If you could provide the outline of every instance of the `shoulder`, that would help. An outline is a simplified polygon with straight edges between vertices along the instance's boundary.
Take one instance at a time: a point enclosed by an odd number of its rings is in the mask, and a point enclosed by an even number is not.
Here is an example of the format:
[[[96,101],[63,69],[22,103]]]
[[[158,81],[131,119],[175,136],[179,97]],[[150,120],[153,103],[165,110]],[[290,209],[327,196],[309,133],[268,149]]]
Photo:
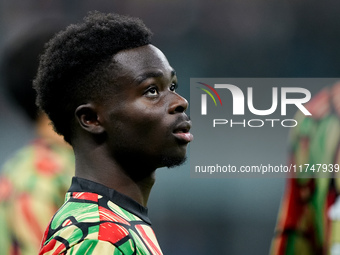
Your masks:
[[[50,179],[59,175],[72,177],[74,170],[74,156],[72,151],[69,147],[61,146],[48,142],[43,139],[37,139],[21,148],[6,161],[3,167],[3,174],[13,179],[17,179],[18,175],[22,175],[26,177],[30,176],[36,178]]]
[[[63,203],[65,194],[70,184],[72,175],[74,174],[74,157],[72,151],[69,149],[62,149],[46,142],[41,139],[37,139],[19,150],[4,164],[0,177],[0,183],[3,188],[0,188],[0,194],[6,187],[7,200],[11,199],[15,202],[16,198],[24,194],[35,198],[31,201],[39,201],[40,203],[53,204],[53,212]]]
[[[99,240],[93,239],[86,239],[70,247],[66,247],[66,245],[62,243],[57,244],[57,241],[53,247],[49,246],[44,246],[40,251],[39,255],[46,255],[59,254],[61,253],[67,255],[100,254],[107,254],[122,255],[126,254],[124,253],[117,247],[111,243],[106,241]]]
[[[125,214],[122,208],[114,207],[112,203],[100,195],[94,193],[82,192],[69,192],[66,197],[66,202],[54,216],[45,234],[42,248],[40,254],[54,254],[46,252],[53,251],[57,254],[64,252],[68,252],[64,254],[85,254],[81,251],[96,249],[96,254],[101,254],[106,252],[112,254],[133,254],[138,251],[147,251],[152,250],[154,254],[162,254],[152,228],[147,223],[132,215]]]
[[[297,127],[292,128],[290,133],[291,135],[290,139],[291,143],[293,143],[302,139],[314,138],[317,133],[324,132],[329,132],[328,127],[337,127],[339,122],[340,110],[340,82],[332,87],[325,87],[314,96],[305,106],[307,110],[312,114],[310,115],[305,115],[300,111],[297,112],[294,118],[298,123]]]

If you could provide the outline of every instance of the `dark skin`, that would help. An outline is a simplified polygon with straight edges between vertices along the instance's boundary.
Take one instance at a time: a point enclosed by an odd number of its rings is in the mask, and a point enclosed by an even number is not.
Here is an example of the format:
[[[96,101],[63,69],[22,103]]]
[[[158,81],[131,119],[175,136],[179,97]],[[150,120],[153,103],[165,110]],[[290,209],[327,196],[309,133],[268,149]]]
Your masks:
[[[112,57],[118,68],[113,74],[115,80],[112,88],[114,92],[110,100],[98,102],[89,102],[78,107],[75,112],[77,122],[75,135],[72,142],[76,157],[76,176],[100,183],[130,197],[142,205],[146,206],[151,189],[155,181],[155,170],[160,167],[179,165],[185,158],[187,145],[193,138],[189,132],[191,124],[185,112],[189,103],[182,97],[176,93],[177,79],[174,71],[161,51],[151,44],[141,47],[121,51]]]

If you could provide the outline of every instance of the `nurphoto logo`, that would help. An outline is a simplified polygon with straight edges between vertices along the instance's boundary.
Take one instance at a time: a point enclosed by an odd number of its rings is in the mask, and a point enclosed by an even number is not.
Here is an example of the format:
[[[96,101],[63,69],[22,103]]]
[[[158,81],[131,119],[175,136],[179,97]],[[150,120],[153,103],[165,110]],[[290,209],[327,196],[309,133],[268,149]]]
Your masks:
[[[206,115],[207,113],[207,96],[206,94],[202,94],[201,97],[201,115]],[[222,103],[221,99],[219,95],[215,89],[209,85],[201,82],[198,82],[198,83],[203,85],[212,91],[217,97],[218,98],[221,105],[222,107]],[[217,106],[217,105],[216,101],[214,97],[209,90],[199,87],[197,87],[205,92],[211,97],[214,102],[215,106]]]
[[[245,99],[246,99],[249,112],[258,116],[268,116],[274,113],[278,108],[279,102],[278,87],[272,87],[271,100],[271,106],[267,109],[256,109],[254,105],[253,87],[247,87],[247,92],[246,97],[242,90],[238,86],[230,84],[214,84],[214,87],[208,84],[201,82],[196,82],[206,87],[207,88],[197,87],[206,93],[201,95],[201,115],[203,116],[208,114],[207,94],[211,97],[216,107],[217,105],[216,96],[219,101],[221,106],[223,106],[220,95],[216,90],[218,88],[221,94],[227,93],[231,93],[233,102],[232,111],[233,116],[240,115],[245,115]],[[311,94],[308,89],[299,87],[280,87],[280,106],[281,110],[280,112],[281,116],[286,116],[287,112],[287,105],[293,105],[305,115],[311,115],[304,105],[306,103],[311,99]],[[253,127],[260,127],[264,126],[266,122],[270,123],[273,128],[276,122],[280,122],[283,127],[293,127],[298,124],[296,120],[292,119],[272,119],[268,118],[264,119],[251,119],[247,120],[245,119],[240,122],[236,122],[230,119],[213,119],[213,127],[220,125],[224,125],[229,123],[231,127],[237,125]],[[295,98],[288,97],[294,93]],[[296,98],[297,94],[300,98]]]
[[[199,77],[190,79],[190,117],[193,124],[192,131],[195,135],[195,139],[190,145],[190,173],[193,178],[288,178],[294,173],[316,172],[324,172],[330,176],[340,169],[338,165],[329,163],[330,157],[324,157],[319,152],[329,145],[335,147],[332,139],[324,139],[325,133],[339,130],[340,123],[336,117],[332,115],[332,111],[340,110],[330,106],[332,102],[336,103],[337,99],[333,90],[333,84],[338,83],[340,78],[258,78],[254,77],[240,78],[210,78]],[[300,161],[292,162],[287,152],[305,147],[309,143],[316,143],[315,150],[304,153],[300,157],[305,157],[309,153],[320,154],[320,160],[304,166]],[[318,97],[321,91],[327,91],[327,97],[323,97],[321,104]],[[327,125],[319,126],[324,121],[334,124],[333,129],[329,130]],[[297,135],[302,136],[302,142],[293,142]],[[313,138],[306,135],[313,131]]]

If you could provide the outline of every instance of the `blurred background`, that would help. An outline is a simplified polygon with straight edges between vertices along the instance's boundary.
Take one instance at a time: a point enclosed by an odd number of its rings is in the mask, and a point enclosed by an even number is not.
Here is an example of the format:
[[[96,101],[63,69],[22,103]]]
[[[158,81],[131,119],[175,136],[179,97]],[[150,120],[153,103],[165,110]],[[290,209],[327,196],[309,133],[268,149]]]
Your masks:
[[[340,33],[340,1],[327,0],[323,1],[310,0],[282,1],[246,0],[147,0],[143,1],[131,0],[61,0],[57,1],[45,0],[0,0],[0,54],[4,54],[7,44],[33,28],[45,25],[49,22],[57,22],[62,28],[72,22],[77,22],[91,10],[124,14],[140,17],[154,33],[153,43],[163,51],[177,72],[180,86],[179,93],[189,98],[189,78],[210,77],[340,77],[340,49],[339,45]],[[268,253],[273,234],[281,197],[284,190],[284,179],[190,179],[189,163],[175,169],[160,169],[157,173],[157,180],[149,201],[149,214],[164,254],[190,255],[223,254],[243,254],[262,255]],[[9,99],[4,92],[0,81],[0,164],[34,136],[32,125]],[[275,156],[281,161],[287,158],[285,135],[276,144],[282,147],[282,152]],[[238,155],[246,163],[253,155]],[[257,143],[266,143],[265,139],[258,139]],[[229,148],[233,150],[232,139]]]

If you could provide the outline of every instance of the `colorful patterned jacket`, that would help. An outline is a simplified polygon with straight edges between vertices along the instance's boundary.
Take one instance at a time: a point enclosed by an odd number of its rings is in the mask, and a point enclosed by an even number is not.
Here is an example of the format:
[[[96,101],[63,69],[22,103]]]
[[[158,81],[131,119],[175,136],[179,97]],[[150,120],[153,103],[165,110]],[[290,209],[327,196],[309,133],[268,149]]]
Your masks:
[[[299,166],[304,166],[302,173],[298,173],[287,180],[286,190],[282,201],[275,233],[271,249],[271,255],[313,255],[340,254],[340,200],[338,196],[340,192],[340,173],[339,169],[340,159],[340,84],[336,84],[331,88],[326,88],[313,98],[306,106],[313,116],[307,117],[299,112],[296,116],[299,125],[292,129],[290,140],[290,163]],[[306,170],[306,164],[310,164],[307,174],[311,174],[313,178],[303,178]],[[327,171],[323,172],[324,167]]]
[[[71,183],[71,178],[74,174],[74,157],[72,149],[67,147],[51,143],[41,139],[38,139],[20,150],[5,164],[1,172],[0,179],[0,254],[9,255],[34,255],[38,254],[41,241],[44,231],[50,220],[57,210],[63,203],[65,195]]]
[[[45,233],[39,255],[76,254],[81,255],[85,254],[89,255],[93,254],[136,255],[161,255],[162,253],[153,231],[151,227],[151,223],[147,215],[147,209],[128,197],[114,190],[97,183],[77,177],[72,178],[72,184],[66,196],[65,203],[55,215],[52,219]]]

